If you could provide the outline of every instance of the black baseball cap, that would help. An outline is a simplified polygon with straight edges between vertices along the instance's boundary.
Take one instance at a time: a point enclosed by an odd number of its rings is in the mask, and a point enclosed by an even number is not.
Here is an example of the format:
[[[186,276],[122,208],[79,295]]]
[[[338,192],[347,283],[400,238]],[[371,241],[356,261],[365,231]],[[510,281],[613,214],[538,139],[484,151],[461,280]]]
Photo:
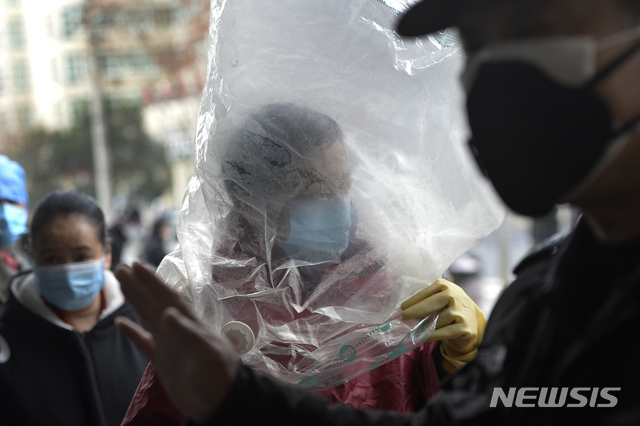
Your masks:
[[[401,36],[410,37],[422,36],[428,34],[456,25],[469,0],[422,0],[414,5],[405,12],[398,22],[396,30]]]

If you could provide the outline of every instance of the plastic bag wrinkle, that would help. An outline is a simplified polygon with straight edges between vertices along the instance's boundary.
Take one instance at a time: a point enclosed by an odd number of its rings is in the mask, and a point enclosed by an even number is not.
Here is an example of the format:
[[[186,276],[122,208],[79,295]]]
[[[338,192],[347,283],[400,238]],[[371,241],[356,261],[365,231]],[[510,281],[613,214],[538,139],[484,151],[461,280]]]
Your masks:
[[[218,330],[231,321],[241,321],[251,328],[256,338],[253,348],[241,358],[247,364],[289,382],[319,388],[334,386],[389,361],[423,343],[434,326],[433,320],[402,322],[398,307],[402,301],[440,277],[453,260],[498,226],[505,212],[493,193],[477,172],[463,145],[466,128],[462,110],[462,93],[456,81],[463,55],[458,47],[428,42],[406,43],[392,31],[397,13],[378,0],[281,0],[256,4],[252,0],[212,1],[208,74],[200,109],[195,140],[195,174],[186,191],[178,225],[179,250],[166,257],[157,272],[169,283],[184,292],[199,314]],[[397,278],[406,274],[418,279],[412,285],[396,284]],[[293,229],[299,242],[295,247],[284,244]],[[326,209],[329,220],[303,214]],[[313,244],[304,245],[305,238],[314,238]]]

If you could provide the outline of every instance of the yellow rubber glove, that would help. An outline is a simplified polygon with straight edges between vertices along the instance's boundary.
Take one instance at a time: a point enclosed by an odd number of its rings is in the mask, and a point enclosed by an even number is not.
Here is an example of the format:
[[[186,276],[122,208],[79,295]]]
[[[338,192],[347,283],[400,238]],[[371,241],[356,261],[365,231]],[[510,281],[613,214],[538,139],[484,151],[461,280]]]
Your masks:
[[[429,286],[408,299],[401,306],[403,319],[413,319],[426,316],[435,313],[439,313],[435,330],[426,341],[442,341],[440,349],[444,359],[443,366],[447,372],[452,372],[462,367],[477,355],[477,347],[482,340],[486,324],[486,319],[483,313],[472,299],[457,285],[447,280],[440,278]]]

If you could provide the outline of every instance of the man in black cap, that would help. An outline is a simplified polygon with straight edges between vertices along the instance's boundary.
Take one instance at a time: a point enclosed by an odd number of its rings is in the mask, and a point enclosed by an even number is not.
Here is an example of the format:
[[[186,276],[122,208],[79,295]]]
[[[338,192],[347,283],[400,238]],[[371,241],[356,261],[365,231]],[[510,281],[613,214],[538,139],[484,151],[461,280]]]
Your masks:
[[[472,136],[469,144],[478,164],[508,206],[522,215],[542,216],[559,203],[567,202],[583,210],[583,217],[571,235],[531,255],[516,268],[516,280],[501,297],[492,312],[478,356],[448,382],[427,408],[411,416],[379,412],[363,412],[340,406],[327,407],[322,401],[295,388],[285,387],[238,364],[224,340],[207,330],[152,274],[137,265],[133,271],[120,270],[118,275],[131,302],[140,309],[150,335],[122,321],[120,327],[152,360],[174,402],[193,420],[213,424],[254,424],[269,418],[281,424],[389,425],[538,424],[640,424],[640,372],[631,366],[640,356],[640,343],[635,341],[640,326],[640,79],[640,3],[636,0],[422,0],[402,16],[397,31],[408,38],[457,26],[469,58],[462,78],[467,94],[467,110]]]

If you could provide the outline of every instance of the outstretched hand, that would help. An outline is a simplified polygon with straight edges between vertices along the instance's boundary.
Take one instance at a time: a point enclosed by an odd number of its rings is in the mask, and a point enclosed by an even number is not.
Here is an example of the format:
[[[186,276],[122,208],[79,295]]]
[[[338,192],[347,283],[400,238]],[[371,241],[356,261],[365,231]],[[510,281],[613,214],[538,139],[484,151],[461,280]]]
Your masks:
[[[401,305],[403,319],[412,319],[439,312],[435,331],[429,336],[428,341],[442,341],[441,352],[448,363],[447,370],[451,371],[456,368],[461,368],[464,364],[475,356],[477,352],[477,346],[481,342],[486,324],[486,320],[483,313],[472,299],[459,286],[445,279],[438,279],[432,284],[408,299]]]
[[[115,320],[119,330],[126,337],[152,362],[165,391],[176,407],[194,421],[204,421],[216,410],[228,392],[235,378],[237,369],[237,356],[227,339],[219,335],[198,319],[178,294],[163,283],[154,273],[139,263],[135,263],[132,268],[120,267],[116,273],[125,297],[138,313],[144,328],[125,318],[120,317]]]

